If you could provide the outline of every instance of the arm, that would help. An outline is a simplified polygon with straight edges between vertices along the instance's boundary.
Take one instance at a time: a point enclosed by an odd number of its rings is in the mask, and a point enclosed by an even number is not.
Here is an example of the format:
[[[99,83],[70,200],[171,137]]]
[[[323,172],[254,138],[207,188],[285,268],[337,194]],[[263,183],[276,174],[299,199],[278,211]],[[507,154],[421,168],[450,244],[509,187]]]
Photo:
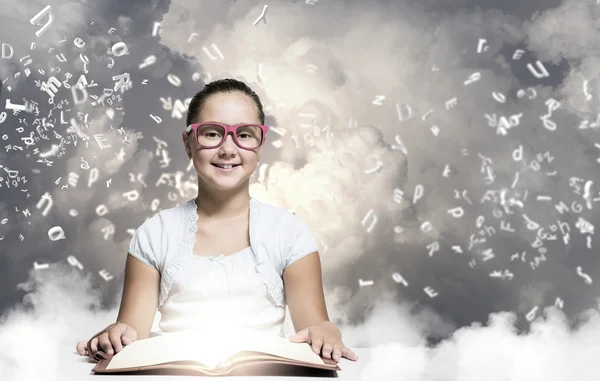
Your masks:
[[[158,304],[160,281],[160,273],[153,267],[148,265],[129,254],[128,253],[126,263],[124,285],[120,308],[117,320],[130,326],[136,331],[138,340],[148,338],[152,327]]]
[[[310,326],[319,324],[320,322],[329,321],[323,291],[321,265],[319,253],[315,251],[296,261],[284,269],[283,275],[284,287],[288,306],[295,331],[300,331]]]
[[[342,356],[354,361],[358,360],[358,356],[343,344],[341,331],[328,318],[324,297],[319,253],[315,251],[286,267],[283,274],[286,297],[291,317],[296,334],[289,338],[294,342],[307,342],[311,344],[313,351],[317,354],[322,353],[323,357],[333,359],[338,362]]]
[[[161,256],[162,238],[165,233],[163,218],[159,212],[144,222],[134,233],[130,242],[126,263],[125,276],[122,299],[117,320],[130,326],[137,332],[137,339],[144,339],[149,337],[159,300],[161,275],[159,269],[159,263]]]

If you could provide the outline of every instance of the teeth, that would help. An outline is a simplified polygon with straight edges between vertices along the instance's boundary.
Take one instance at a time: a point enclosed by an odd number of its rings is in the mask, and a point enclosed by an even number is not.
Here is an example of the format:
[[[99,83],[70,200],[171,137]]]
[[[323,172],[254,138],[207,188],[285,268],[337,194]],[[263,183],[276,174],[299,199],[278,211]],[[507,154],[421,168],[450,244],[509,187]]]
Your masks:
[[[224,165],[214,164],[217,166],[224,169],[231,169],[232,167],[232,165]]]

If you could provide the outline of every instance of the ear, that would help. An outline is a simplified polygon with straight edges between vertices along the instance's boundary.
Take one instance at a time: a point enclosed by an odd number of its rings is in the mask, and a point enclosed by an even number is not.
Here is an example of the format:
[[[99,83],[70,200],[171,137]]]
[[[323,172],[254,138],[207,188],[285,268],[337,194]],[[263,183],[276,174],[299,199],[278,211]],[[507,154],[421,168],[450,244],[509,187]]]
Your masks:
[[[182,139],[186,153],[189,157],[191,153],[191,150],[189,146],[189,137],[185,132],[182,132]]]

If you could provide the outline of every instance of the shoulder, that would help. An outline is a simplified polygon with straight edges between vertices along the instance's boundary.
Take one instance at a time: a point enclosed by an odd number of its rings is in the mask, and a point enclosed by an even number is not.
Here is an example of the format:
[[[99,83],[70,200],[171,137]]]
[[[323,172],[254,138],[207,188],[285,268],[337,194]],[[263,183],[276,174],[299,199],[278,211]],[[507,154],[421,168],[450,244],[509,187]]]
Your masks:
[[[165,261],[170,252],[175,248],[179,248],[179,241],[184,230],[181,222],[186,220],[183,217],[189,214],[185,209],[185,204],[172,207],[167,209],[161,210],[145,220],[136,230],[133,236],[130,244],[129,251],[133,256],[154,267],[161,273],[165,270]]]
[[[192,207],[196,208],[193,203],[193,199],[185,202],[186,203],[179,204],[173,207],[161,210],[158,214],[161,220],[168,223],[172,223],[176,222],[181,219],[187,215],[193,215]]]
[[[308,229],[307,225],[302,218],[295,214],[293,211],[280,207],[262,202],[257,200],[261,211],[258,226],[264,231],[268,232],[269,236],[274,237],[274,233],[286,240]]]

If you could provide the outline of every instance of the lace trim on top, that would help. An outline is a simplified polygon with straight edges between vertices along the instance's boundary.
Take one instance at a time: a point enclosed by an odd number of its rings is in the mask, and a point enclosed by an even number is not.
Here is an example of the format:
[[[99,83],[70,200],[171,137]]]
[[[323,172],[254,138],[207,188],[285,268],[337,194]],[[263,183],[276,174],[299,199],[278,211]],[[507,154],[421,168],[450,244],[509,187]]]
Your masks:
[[[159,298],[159,309],[167,298],[174,281],[181,270],[190,264],[187,263],[193,253],[193,249],[195,245],[196,238],[198,217],[197,212],[197,206],[194,198],[183,204],[183,227],[182,238],[179,249],[175,253],[173,258],[166,257],[165,262],[165,270],[162,275],[164,280],[161,284],[161,290]]]
[[[283,281],[268,258],[268,253],[264,246],[265,245],[255,243],[255,232],[256,224],[259,218],[259,214],[258,201],[251,197],[250,202],[250,220],[249,227],[250,245],[257,261],[256,269],[260,275],[263,282],[266,286],[272,302],[281,307],[285,307],[284,302],[284,296]]]
[[[168,295],[174,281],[182,269],[188,267],[193,255],[193,249],[196,243],[197,225],[198,220],[197,209],[195,198],[190,200],[183,205],[183,236],[179,248],[172,259],[172,263],[168,263],[170,258],[166,258],[165,270],[163,274],[163,282],[161,282],[161,290],[159,298],[159,308],[162,306]],[[257,262],[256,268],[263,282],[266,286],[272,302],[279,306],[284,307],[284,294],[283,281],[269,260],[264,245],[257,245],[255,241],[255,229],[259,214],[258,201],[251,196],[249,204],[249,229],[250,245]]]

